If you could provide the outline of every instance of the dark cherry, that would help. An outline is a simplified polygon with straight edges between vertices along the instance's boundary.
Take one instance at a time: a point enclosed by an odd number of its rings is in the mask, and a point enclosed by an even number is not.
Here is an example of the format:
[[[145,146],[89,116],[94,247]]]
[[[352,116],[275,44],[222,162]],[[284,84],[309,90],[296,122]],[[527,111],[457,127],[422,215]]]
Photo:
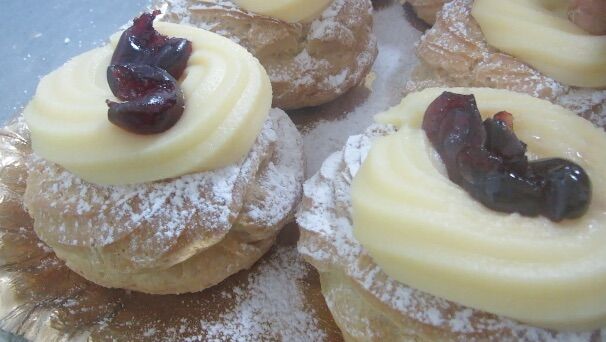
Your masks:
[[[192,45],[190,41],[178,38],[170,38],[163,47],[155,51],[155,56],[150,62],[150,64],[155,65],[169,72],[175,79],[179,79],[182,75],[187,65],[187,63],[192,52]]]
[[[513,170],[522,173],[528,168],[528,160],[525,154],[527,149],[526,144],[518,140],[513,130],[513,116],[507,112],[496,113],[493,119],[487,119],[482,123],[486,132],[485,148],[493,152],[503,159],[506,164]]]
[[[492,118],[482,121],[473,95],[462,95],[444,92],[427,109],[423,122],[423,127],[430,141],[441,157],[446,166],[450,179],[461,186],[474,198],[493,210],[504,212],[517,212],[526,216],[542,215],[554,221],[577,218],[581,216],[587,211],[591,197],[591,184],[587,173],[578,165],[570,161],[558,158],[529,162],[526,156],[527,145],[517,138],[513,130],[513,116],[507,112],[499,112]]]
[[[110,88],[128,102],[118,103],[107,100],[109,108],[108,115],[109,121],[118,126],[133,133],[142,134],[154,134],[163,132],[175,125],[182,115],[184,102],[183,95],[177,85],[176,81],[167,71],[155,66],[132,64],[113,65],[108,68],[108,76]]]
[[[533,173],[537,175],[542,175],[544,179],[543,196],[543,203],[542,214],[557,221],[566,218],[577,218],[582,216],[587,211],[589,203],[591,199],[592,191],[591,183],[588,175],[582,167],[570,161],[559,158],[534,161],[530,166]]]
[[[124,31],[120,38],[113,55],[110,64],[144,64],[157,66],[169,72],[175,79],[179,79],[185,69],[188,60],[192,52],[192,45],[190,41],[180,38],[170,38],[159,33],[153,28],[153,22],[156,16],[161,12],[157,10],[151,13],[145,13],[133,21],[133,26]]]
[[[485,138],[485,133],[482,127],[481,119],[473,96],[467,96],[463,95],[458,97],[439,97],[431,104],[427,110],[423,122],[423,127],[429,139],[439,152],[446,165],[452,165],[457,163],[457,159],[461,151],[471,146],[481,144]],[[447,168],[448,173],[450,178],[457,182],[461,175],[455,169]]]
[[[107,71],[107,79],[112,92],[122,103],[107,101],[109,107],[108,118],[114,124],[130,132],[140,134],[154,134],[163,132],[175,125],[182,115],[184,102],[183,95],[176,80],[182,75],[192,52],[192,43],[182,38],[170,38],[160,34],[153,28],[153,20],[161,11],[155,11],[151,13],[146,13],[135,19],[132,26],[123,33],[112,56],[111,63]]]
[[[511,172],[505,169],[503,159],[481,147],[474,147],[465,151],[460,155],[456,166],[461,174],[461,181],[456,182],[474,198],[490,209],[503,212],[516,212],[528,216],[535,216],[540,214],[540,203],[542,191],[539,183],[532,178],[516,172]]]

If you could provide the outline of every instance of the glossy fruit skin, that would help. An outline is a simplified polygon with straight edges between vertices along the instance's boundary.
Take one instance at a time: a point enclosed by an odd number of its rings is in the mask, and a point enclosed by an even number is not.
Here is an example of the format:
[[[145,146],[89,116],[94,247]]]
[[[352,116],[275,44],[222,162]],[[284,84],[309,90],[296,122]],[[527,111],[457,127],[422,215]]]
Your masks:
[[[588,175],[582,167],[570,161],[558,158],[535,161],[531,165],[532,171],[536,174],[544,175],[543,202],[542,214],[550,218],[556,218],[555,220],[566,218],[578,218],[585,214],[592,195],[591,183]]]
[[[112,56],[111,63],[107,70],[107,78],[112,92],[122,103],[107,101],[109,107],[108,118],[110,122],[132,133],[139,134],[156,134],[164,132],[173,127],[183,114],[184,108],[184,101],[183,94],[178,85],[177,80],[183,74],[192,51],[192,43],[182,38],[169,38],[158,33],[153,27],[153,20],[161,12],[155,11],[151,13],[145,13],[135,19],[133,25],[123,33]]]
[[[153,20],[161,12],[155,11],[151,13],[145,13],[134,20],[133,26],[124,31],[120,38],[116,47],[110,63],[111,65],[120,64],[144,64],[157,66],[169,72],[175,79],[179,79],[186,67],[189,58],[192,52],[192,45],[190,41],[180,38],[170,38],[160,34],[153,28]]]
[[[591,183],[589,177],[583,168],[573,162],[560,158],[546,159],[529,162],[526,156],[527,145],[517,138],[513,130],[513,116],[506,112],[498,112],[493,118],[482,121],[473,95],[462,95],[444,92],[427,109],[422,126],[432,144],[444,162],[450,179],[462,187],[474,198],[492,210],[511,213],[515,212],[527,216],[542,215],[556,222],[580,217],[587,211],[591,198]]]
[[[133,133],[140,134],[155,134],[160,133],[175,125],[182,115],[184,106],[183,95],[175,80],[167,71],[155,66],[135,64],[126,64],[124,65],[113,65],[108,68],[108,78],[111,90],[127,102],[122,103],[107,101],[109,107],[108,116],[109,121]]]

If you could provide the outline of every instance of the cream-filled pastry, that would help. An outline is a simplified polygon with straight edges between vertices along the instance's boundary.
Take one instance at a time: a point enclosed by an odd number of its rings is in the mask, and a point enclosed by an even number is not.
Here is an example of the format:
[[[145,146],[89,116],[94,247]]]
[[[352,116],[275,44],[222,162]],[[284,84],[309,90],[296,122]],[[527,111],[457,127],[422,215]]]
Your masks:
[[[561,18],[566,17],[577,26],[588,33],[596,35],[602,35],[606,34],[606,22],[604,19],[606,16],[606,3],[602,0],[560,0],[556,1],[544,1],[534,2],[534,4],[542,7],[546,10],[543,14],[555,15]],[[402,2],[407,2],[411,5],[417,16],[430,25],[434,24],[438,13],[444,4],[453,0],[402,0]]]
[[[180,84],[187,102],[183,116],[171,129],[161,135],[143,136],[118,129],[107,118],[106,99],[116,98],[111,92],[106,77],[106,71],[118,40],[76,57],[42,79],[32,100],[23,112],[31,133],[33,147],[37,155],[59,164],[88,181],[103,184],[121,184],[154,181],[194,172],[211,170],[227,166],[241,160],[248,152],[267,118],[271,102],[271,85],[263,68],[255,58],[239,46],[216,34],[183,25],[159,22],[154,27],[161,33],[169,36],[186,38],[193,43],[193,51]]]
[[[547,76],[569,86],[601,88],[606,88],[606,35],[593,35],[583,30],[568,19],[569,0],[515,0],[511,1],[489,0],[475,0],[471,13],[479,25],[488,44],[523,61]],[[602,20],[606,23],[606,12]]]
[[[606,90],[596,84],[579,87],[561,82],[535,68],[522,59],[511,55],[492,46],[483,33],[483,29],[474,16],[474,0],[454,0],[445,3],[438,13],[435,25],[425,33],[417,47],[417,54],[422,63],[413,71],[412,81],[407,85],[408,91],[432,87],[468,86],[497,88],[526,93],[558,104],[586,118],[600,126],[606,124]],[[577,44],[589,41],[599,42],[604,37],[578,33],[580,29],[570,22],[562,23],[566,15],[562,5],[563,1],[541,2],[547,8],[549,3],[555,6],[560,3],[560,13],[538,8],[533,11],[542,14],[533,25],[544,25],[535,27],[518,39],[517,43],[528,46],[533,45],[540,48],[549,43],[556,51],[560,44],[551,44],[557,41],[571,41],[575,35],[580,35]],[[599,45],[585,46],[584,50],[570,50],[562,47],[557,57],[547,58],[554,61],[569,58],[571,63],[579,63],[580,67],[590,71],[587,79],[599,79],[604,58],[599,59],[599,51],[605,47]],[[524,14],[503,9],[488,14],[522,22],[534,22],[534,19],[525,21]],[[532,0],[499,2],[499,6],[513,6],[517,9],[527,7],[519,5],[538,3]],[[566,72],[575,68],[562,65],[558,72]],[[535,38],[544,33],[550,38]],[[575,76],[584,77],[580,71]],[[523,26],[515,24],[513,27]]]
[[[370,0],[207,0],[200,1],[188,0],[157,0],[153,3],[167,14],[163,19],[171,22],[191,24],[223,35],[245,47],[258,59],[268,72],[273,88],[273,106],[285,109],[293,109],[323,104],[336,98],[361,82],[370,70],[378,52],[375,37],[372,32],[372,4]]]
[[[120,38],[77,57],[42,79],[35,95],[23,114],[31,133],[33,152],[23,203],[33,219],[35,233],[74,271],[99,285],[160,294],[200,291],[253,264],[271,247],[279,230],[290,218],[299,198],[303,164],[300,135],[284,111],[271,108],[271,86],[263,67],[243,48],[221,36],[189,26],[165,23],[153,23],[155,13],[142,15]]]
[[[604,338],[600,328],[606,326],[605,293],[602,289],[606,276],[600,240],[606,235],[606,166],[601,153],[606,147],[606,136],[603,131],[564,108],[524,94],[485,88],[432,88],[407,95],[401,104],[375,117],[380,124],[372,126],[362,135],[350,137],[344,149],[328,158],[319,172],[304,184],[304,200],[296,219],[302,229],[299,250],[320,272],[323,292],[335,319],[348,340],[507,340],[539,341],[560,340],[589,341]],[[543,158],[562,158],[583,167],[590,180],[593,195],[580,215],[558,221],[525,212],[500,212],[480,201],[451,178],[450,170],[428,137],[424,122],[430,106],[445,91],[460,94],[474,94],[482,119],[504,110],[512,114],[515,134],[524,142],[531,165],[538,165]],[[494,186],[490,193],[508,196],[522,188],[504,188],[496,193]],[[465,173],[464,179],[475,177],[476,173]],[[447,140],[450,147],[458,140]],[[466,165],[459,155],[459,165]],[[522,196],[517,201],[528,201]]]

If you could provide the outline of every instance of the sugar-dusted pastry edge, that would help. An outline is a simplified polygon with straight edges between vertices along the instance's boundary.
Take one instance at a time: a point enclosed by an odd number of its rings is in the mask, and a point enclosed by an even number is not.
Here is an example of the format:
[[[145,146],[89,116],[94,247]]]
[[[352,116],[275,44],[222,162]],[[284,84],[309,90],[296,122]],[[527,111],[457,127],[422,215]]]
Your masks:
[[[296,23],[291,24],[268,17],[241,10],[230,0],[196,2],[192,0],[156,0],[153,5],[163,10],[166,14],[163,19],[172,22],[189,24],[216,32],[229,38],[245,47],[258,58],[269,74],[274,92],[273,106],[287,110],[319,105],[335,99],[360,83],[370,71],[378,52],[376,38],[372,31],[372,4],[370,0],[335,0],[332,5],[323,12],[322,16],[307,24]]]
[[[600,127],[606,129],[606,89],[599,89],[570,87],[560,83],[540,73],[516,58],[500,52],[488,45],[478,25],[471,15],[472,0],[447,0],[437,14],[435,25],[426,31],[417,45],[417,55],[420,62],[413,70],[411,78],[406,84],[405,93],[414,92],[430,87],[487,87],[510,90],[520,92],[551,101],[577,113]]]
[[[69,267],[86,278],[102,286],[125,288],[142,292],[158,294],[195,292],[219,283],[228,276],[253,265],[272,245],[281,227],[291,219],[301,194],[301,184],[303,180],[303,163],[301,138],[295,126],[283,111],[274,109],[269,113],[275,129],[273,138],[276,144],[267,160],[262,162],[262,169],[248,185],[239,217],[234,222],[225,236],[210,245],[198,250],[189,251],[174,263],[174,258],[166,259],[170,262],[142,268],[128,269],[116,272],[116,265],[96,263],[97,257],[90,259],[98,253],[112,253],[112,243],[105,248],[69,246],[46,241]],[[253,184],[257,194],[252,194],[248,192]],[[231,214],[235,219],[239,212]],[[195,229],[205,229],[203,225]],[[276,189],[283,186],[287,189]],[[125,240],[127,246],[131,243]],[[268,168],[273,172],[267,173]],[[267,187],[266,191],[259,190]]]

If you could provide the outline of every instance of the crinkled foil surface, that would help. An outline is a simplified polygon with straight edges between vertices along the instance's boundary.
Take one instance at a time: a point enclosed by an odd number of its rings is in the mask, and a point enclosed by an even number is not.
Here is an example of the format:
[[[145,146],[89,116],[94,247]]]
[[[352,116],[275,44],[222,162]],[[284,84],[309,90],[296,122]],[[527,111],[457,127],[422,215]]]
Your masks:
[[[199,293],[174,296],[156,296],[100,287],[85,280],[65,267],[43,243],[38,240],[32,229],[32,221],[21,204],[27,175],[25,161],[31,152],[27,130],[22,120],[16,119],[0,131],[0,328],[30,340],[48,341],[57,340],[183,340],[187,341],[228,340],[341,341],[342,337],[324,302],[316,272],[296,255],[297,226],[288,225],[281,234],[277,245],[251,269],[236,274],[217,286]],[[399,102],[412,69],[418,62],[414,54],[414,45],[425,28],[408,7],[395,0],[374,1],[375,30],[379,45],[379,54],[372,71],[364,83],[331,103],[319,107],[293,111],[288,113],[303,133],[307,163],[306,176],[312,175],[328,155],[342,146],[348,136],[363,131],[372,121],[373,115]]]

